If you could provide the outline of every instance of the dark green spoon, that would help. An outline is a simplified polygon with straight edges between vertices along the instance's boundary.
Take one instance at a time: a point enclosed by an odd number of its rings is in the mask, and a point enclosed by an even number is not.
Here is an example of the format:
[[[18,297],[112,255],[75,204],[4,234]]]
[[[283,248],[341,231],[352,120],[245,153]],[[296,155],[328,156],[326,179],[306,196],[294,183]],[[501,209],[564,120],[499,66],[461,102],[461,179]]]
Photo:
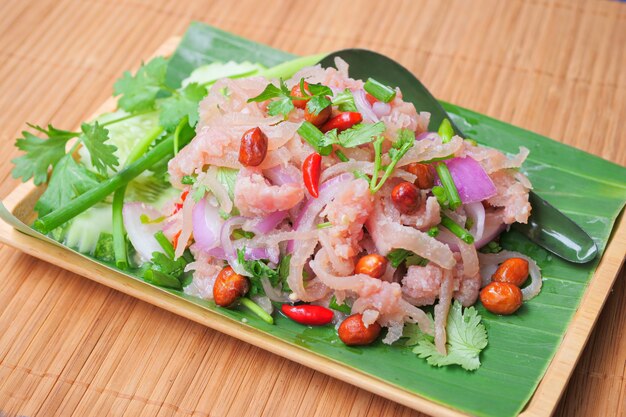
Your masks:
[[[418,111],[427,111],[431,113],[429,130],[436,131],[442,121],[446,118],[453,121],[440,104],[426,88],[411,72],[395,61],[383,55],[372,51],[361,49],[346,49],[332,53],[319,62],[325,67],[334,66],[334,57],[340,57],[350,65],[350,74],[352,78],[362,79],[373,78],[387,85],[400,87],[404,100],[412,102],[416,107]],[[532,206],[532,214],[527,225],[515,224],[514,228],[522,233],[535,243],[558,256],[566,260],[577,263],[585,263],[594,259],[598,252],[595,243],[577,224],[537,195],[531,191],[530,196],[530,202]],[[452,123],[454,129],[459,136],[466,137],[460,129]]]

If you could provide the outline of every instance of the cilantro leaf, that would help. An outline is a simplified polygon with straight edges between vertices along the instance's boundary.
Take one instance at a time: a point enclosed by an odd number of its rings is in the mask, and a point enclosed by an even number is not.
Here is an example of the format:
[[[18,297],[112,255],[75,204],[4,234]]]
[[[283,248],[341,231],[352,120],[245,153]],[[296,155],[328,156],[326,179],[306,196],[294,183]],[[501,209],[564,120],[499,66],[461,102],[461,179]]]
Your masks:
[[[250,285],[249,295],[266,295],[261,282],[261,278],[267,278],[272,286],[272,287],[276,287],[281,284],[284,287],[288,273],[290,257],[287,260],[285,266],[283,263],[286,257],[283,258],[277,269],[273,269],[268,266],[268,264],[261,260],[245,260],[245,249],[237,249],[238,263],[249,273]]]
[[[286,116],[294,109],[293,103],[290,97],[285,96],[268,104],[267,108],[269,116],[275,116],[279,114]]]
[[[207,95],[207,88],[196,83],[190,83],[175,94],[159,101],[158,106],[160,111],[159,122],[164,129],[171,131],[175,129],[183,118],[187,116],[189,125],[193,127],[197,124],[199,118],[198,111],[198,103]]]
[[[134,76],[127,71],[123,74],[122,78],[115,82],[114,87],[114,96],[122,95],[119,101],[119,107],[131,113],[155,108],[155,104],[157,95],[162,89],[165,89],[165,78],[167,66],[167,60],[162,57],[158,57],[145,64],[143,64]]]
[[[103,175],[107,175],[107,168],[113,168],[119,165],[119,161],[115,153],[117,147],[113,145],[104,143],[109,139],[108,135],[109,131],[96,122],[93,124],[82,123],[81,128],[82,132],[81,140],[89,152],[92,165],[96,168],[99,173]]]
[[[155,285],[169,288],[180,289],[189,284],[191,273],[183,271],[188,262],[185,256],[173,259],[161,252],[153,252],[151,263],[147,265],[143,275],[145,280]]]
[[[261,102],[275,98],[280,97],[284,95],[283,91],[278,87],[271,83],[269,83],[265,88],[259,95],[254,97],[247,100],[248,103],[253,102]]]
[[[35,185],[39,185],[48,181],[48,171],[50,167],[54,167],[65,154],[65,147],[68,140],[72,138],[77,137],[80,133],[60,130],[49,125],[47,130],[41,127],[33,125],[29,126],[45,134],[48,139],[42,139],[27,131],[22,132],[23,138],[18,138],[14,146],[27,153],[12,160],[15,165],[12,171],[13,178],[17,178],[22,177],[23,183],[33,177]]]
[[[47,188],[40,198],[35,206],[35,209],[41,217],[49,213],[55,209],[67,205],[70,201],[99,184],[95,174],[87,170],[83,165],[76,162],[69,153],[63,156],[55,166]]]
[[[344,112],[348,111],[349,112],[359,112],[355,104],[353,96],[351,90],[345,88],[345,90],[336,94],[332,100],[332,104],[338,106],[338,110]]]
[[[474,307],[462,308],[460,302],[455,301],[450,310],[446,327],[447,335],[447,355],[440,354],[437,350],[432,337],[417,330],[409,339],[411,343],[417,343],[413,350],[420,358],[425,358],[430,365],[439,367],[456,364],[467,370],[477,370],[480,366],[479,354],[486,346],[488,342],[486,330],[481,322],[481,318]]]
[[[320,113],[324,109],[332,104],[330,99],[323,95],[316,95],[308,100],[307,105],[307,111],[312,114],[316,115]]]
[[[365,123],[360,123],[340,133],[338,137],[340,145],[347,148],[349,148],[372,142],[377,137],[383,134],[385,130],[385,124],[382,122],[378,122],[373,124]]]

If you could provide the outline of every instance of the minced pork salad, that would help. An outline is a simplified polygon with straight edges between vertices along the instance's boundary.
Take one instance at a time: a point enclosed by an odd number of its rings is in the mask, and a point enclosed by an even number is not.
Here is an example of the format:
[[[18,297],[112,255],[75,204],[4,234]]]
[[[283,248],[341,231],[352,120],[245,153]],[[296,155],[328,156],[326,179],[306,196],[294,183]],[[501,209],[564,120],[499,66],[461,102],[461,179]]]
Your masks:
[[[24,131],[16,146],[27,153],[15,159],[14,176],[48,186],[35,207],[39,216],[33,227],[73,248],[136,274],[150,283],[216,302],[217,308],[244,307],[270,324],[279,313],[305,326],[335,326],[339,340],[350,346],[378,343],[403,343],[434,366],[457,364],[470,371],[480,367],[479,353],[487,344],[487,333],[474,306],[478,298],[489,312],[504,315],[515,314],[522,303],[540,293],[541,275],[536,263],[525,255],[500,249],[497,236],[515,222],[526,223],[532,210],[527,197],[532,185],[519,169],[529,152],[524,147],[513,157],[456,135],[446,119],[435,133],[427,130],[430,115],[402,99],[402,91],[373,79],[351,79],[347,63],[337,58],[334,68],[304,67],[287,79],[265,78],[262,65],[247,63],[215,63],[197,69],[177,90],[165,84],[166,58],[157,58],[143,65],[134,75],[127,73],[114,85],[120,109],[101,116],[75,132],[30,125],[38,135]]]

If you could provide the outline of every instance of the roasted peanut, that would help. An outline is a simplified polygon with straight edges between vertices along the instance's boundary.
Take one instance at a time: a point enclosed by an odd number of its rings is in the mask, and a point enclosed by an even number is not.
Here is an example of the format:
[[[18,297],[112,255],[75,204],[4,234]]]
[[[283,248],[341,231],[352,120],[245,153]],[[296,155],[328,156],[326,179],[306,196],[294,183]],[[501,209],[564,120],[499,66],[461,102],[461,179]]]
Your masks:
[[[329,105],[316,114],[308,112],[310,111],[306,107],[304,116],[305,120],[309,122],[318,127],[320,127],[330,118],[332,111],[332,106]]]
[[[380,278],[384,275],[388,262],[386,258],[378,254],[369,254],[360,258],[357,263],[355,269],[355,274],[366,274],[374,278]]]
[[[480,299],[485,308],[492,313],[502,315],[508,315],[512,314],[519,309],[522,304],[522,292],[518,287],[510,283],[498,282],[492,282],[482,289],[480,293]]]
[[[216,279],[213,290],[213,296],[216,304],[223,307],[229,307],[248,292],[249,288],[249,283],[248,278],[238,274],[229,266],[227,266],[221,270]]]
[[[431,168],[428,164],[420,163],[411,163],[405,167],[405,170],[415,175],[417,178],[414,183],[419,189],[431,189],[434,185],[434,176],[433,172]]]
[[[256,127],[248,130],[243,135],[241,139],[238,161],[245,166],[257,166],[261,164],[267,155],[268,143],[268,138],[262,131],[260,128]]]
[[[528,261],[522,258],[514,258],[516,257],[508,259],[501,264],[500,265],[492,276],[492,281],[499,282],[510,283],[520,288],[526,280],[529,273],[529,266]]]
[[[355,314],[346,318],[339,327],[338,334],[343,343],[350,346],[359,345],[366,345],[372,343],[379,335],[381,331],[381,326],[375,322],[366,327],[362,319],[362,314]]]
[[[413,184],[407,181],[404,181],[395,186],[392,191],[391,194],[392,201],[399,211],[404,214],[412,214],[419,208],[420,202],[420,193],[418,188]]]
[[[309,91],[308,90],[308,83],[304,82],[303,83],[305,92],[304,95],[301,91],[299,83],[294,86],[291,90],[291,96],[294,97],[302,97],[306,95],[310,95]],[[297,108],[303,109],[305,108],[308,101],[308,99],[303,99],[305,100],[292,100],[293,105]]]

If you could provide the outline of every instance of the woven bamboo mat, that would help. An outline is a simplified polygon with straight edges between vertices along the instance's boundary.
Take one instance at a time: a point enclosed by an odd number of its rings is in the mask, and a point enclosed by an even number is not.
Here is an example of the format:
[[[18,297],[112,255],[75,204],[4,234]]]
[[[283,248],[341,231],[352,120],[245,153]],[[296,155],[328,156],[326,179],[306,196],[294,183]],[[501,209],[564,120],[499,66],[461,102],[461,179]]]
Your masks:
[[[0,197],[5,195],[17,184],[10,177],[10,160],[17,155],[12,142],[27,121],[73,128],[109,96],[114,80],[126,69],[136,66],[171,35],[181,34],[191,20],[201,20],[252,39],[299,54],[357,46],[380,50],[410,67],[438,97],[546,135],[618,163],[626,164],[625,136],[619,123],[626,119],[626,4],[610,2],[544,1],[415,1],[303,2],[299,1],[105,0],[1,0],[0,9]],[[0,245],[0,415],[85,416],[119,415],[138,416],[283,416],[421,416],[411,410],[228,337]],[[626,416],[626,285],[623,271],[555,415],[562,416]]]

